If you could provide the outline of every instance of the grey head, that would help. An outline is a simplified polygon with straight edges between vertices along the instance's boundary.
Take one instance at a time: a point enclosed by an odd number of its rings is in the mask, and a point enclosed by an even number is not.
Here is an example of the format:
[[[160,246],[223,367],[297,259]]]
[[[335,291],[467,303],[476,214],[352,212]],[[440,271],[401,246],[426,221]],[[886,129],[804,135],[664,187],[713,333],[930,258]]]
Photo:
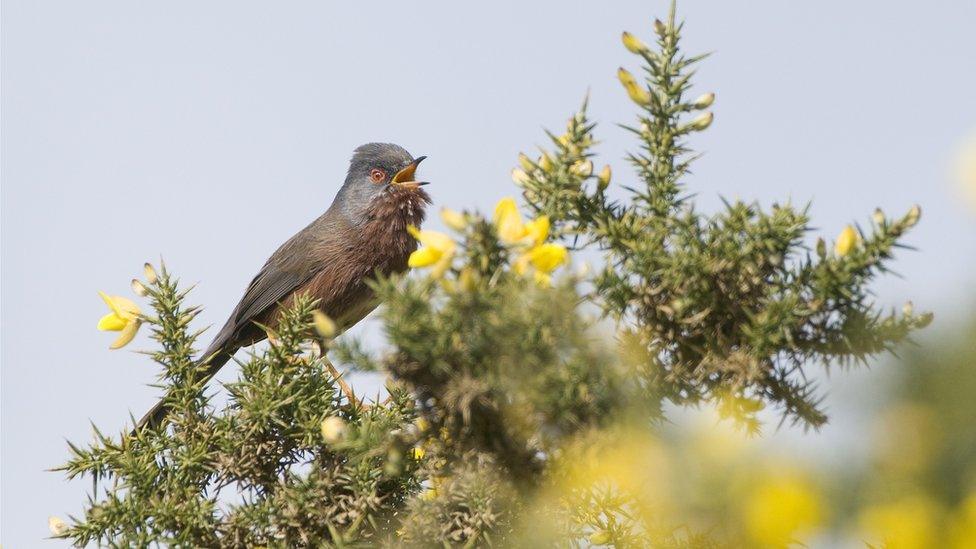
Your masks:
[[[397,192],[411,192],[426,184],[415,180],[415,170],[425,156],[415,158],[401,146],[390,143],[367,143],[355,149],[345,181],[334,200],[333,209],[337,209],[351,221],[357,223],[365,218],[371,205],[379,198]]]

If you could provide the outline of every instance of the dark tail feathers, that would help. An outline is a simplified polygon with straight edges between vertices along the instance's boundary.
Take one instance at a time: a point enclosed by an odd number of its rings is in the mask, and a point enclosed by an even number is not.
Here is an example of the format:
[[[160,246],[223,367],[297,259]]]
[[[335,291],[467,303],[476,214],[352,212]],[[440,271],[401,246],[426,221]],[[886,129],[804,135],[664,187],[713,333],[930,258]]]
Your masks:
[[[140,419],[131,434],[134,435],[145,427],[156,428],[164,422],[169,412],[169,407],[164,400],[160,400]],[[214,354],[211,353],[209,361],[205,359],[198,362],[198,366],[206,369],[204,382],[209,381],[225,363],[230,360],[237,349],[225,351],[219,351]]]

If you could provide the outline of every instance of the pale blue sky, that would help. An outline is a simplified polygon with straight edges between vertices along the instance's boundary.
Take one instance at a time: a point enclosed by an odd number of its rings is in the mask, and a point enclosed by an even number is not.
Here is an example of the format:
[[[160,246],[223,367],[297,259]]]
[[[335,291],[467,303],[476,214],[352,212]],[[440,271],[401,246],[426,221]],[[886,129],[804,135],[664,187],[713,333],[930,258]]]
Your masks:
[[[429,158],[421,169],[438,206],[490,208],[497,199],[515,192],[508,175],[518,151],[543,142],[542,126],[559,129],[588,89],[604,162],[614,163],[617,183],[629,179],[622,155],[634,143],[614,123],[630,121],[634,110],[614,77],[619,64],[635,69],[637,61],[620,47],[619,34],[625,28],[649,40],[650,22],[666,12],[665,2],[500,1],[490,2],[139,2],[4,0],[2,6],[2,414],[1,541],[8,548],[63,546],[47,540],[47,516],[78,512],[89,484],[44,472],[67,457],[65,439],[89,441],[89,420],[112,432],[153,403],[153,369],[146,359],[129,351],[106,351],[114,335],[94,331],[104,307],[96,291],[125,294],[144,261],[162,257],[187,282],[199,283],[190,300],[207,305],[199,324],[220,324],[273,248],[329,206],[353,147],[371,140],[393,141]],[[876,286],[879,302],[899,306],[907,297],[938,314],[935,326],[968,311],[976,256],[976,219],[951,190],[946,171],[952,149],[975,126],[976,3],[970,1],[750,2],[683,2],[688,52],[715,51],[699,70],[698,91],[716,91],[715,125],[692,144],[706,153],[687,182],[707,211],[723,196],[813,203],[814,222],[829,239],[851,220],[865,223],[876,206],[899,215],[916,202],[923,206],[923,222],[907,240],[920,251],[899,253],[896,268],[903,278],[888,277]],[[806,444],[860,436],[842,401],[824,433],[802,437]],[[851,378],[840,373],[828,385],[840,390]],[[148,343],[142,335],[131,348]]]

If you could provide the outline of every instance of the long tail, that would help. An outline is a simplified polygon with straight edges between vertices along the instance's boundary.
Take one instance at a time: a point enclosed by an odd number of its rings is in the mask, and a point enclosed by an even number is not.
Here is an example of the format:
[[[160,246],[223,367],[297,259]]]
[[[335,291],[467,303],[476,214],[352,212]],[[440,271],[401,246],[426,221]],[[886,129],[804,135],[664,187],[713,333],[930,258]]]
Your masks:
[[[237,349],[235,348],[231,350],[222,350],[215,353],[204,354],[205,358],[196,365],[202,368],[206,368],[204,375],[204,383],[208,382],[219,370],[220,368],[230,360]],[[132,432],[133,435],[147,426],[154,428],[162,424],[165,420],[170,410],[168,405],[165,400],[160,400],[139,420],[135,428]]]

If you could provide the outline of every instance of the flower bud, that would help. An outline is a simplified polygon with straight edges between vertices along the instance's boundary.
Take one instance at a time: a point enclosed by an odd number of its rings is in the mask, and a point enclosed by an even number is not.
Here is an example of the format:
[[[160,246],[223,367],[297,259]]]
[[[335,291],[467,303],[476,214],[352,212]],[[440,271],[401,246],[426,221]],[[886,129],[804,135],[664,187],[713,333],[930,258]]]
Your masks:
[[[816,251],[819,258],[822,259],[826,256],[826,244],[823,238],[818,238],[816,245]]]
[[[876,208],[872,215],[872,219],[876,224],[880,226],[884,225],[886,219],[883,212],[880,208]]]
[[[605,530],[599,530],[594,532],[589,536],[589,540],[590,544],[596,546],[609,544],[612,540],[611,534]]]
[[[666,34],[667,28],[659,19],[655,19],[654,24],[654,29],[657,34],[662,36]]]
[[[918,205],[914,205],[909,211],[904,218],[904,222],[907,227],[911,227],[918,223],[919,218],[920,220],[921,210]]]
[[[597,186],[598,190],[603,191],[608,187],[612,177],[612,173],[610,165],[605,165],[601,171],[598,176],[598,184]]]
[[[527,172],[533,171],[536,167],[528,156],[520,152],[518,158],[519,163],[523,170]]]
[[[49,531],[51,532],[52,536],[56,537],[63,536],[67,532],[69,528],[67,524],[60,518],[56,516],[50,516],[48,520]]]
[[[650,50],[647,45],[631,33],[625,31],[622,35],[622,42],[626,49],[632,53],[637,54],[641,54]]]
[[[323,338],[329,339],[335,336],[338,330],[335,322],[326,314],[319,310],[316,310],[312,312],[314,330]]]
[[[347,426],[344,420],[335,416],[330,416],[321,423],[321,433],[325,442],[329,444],[334,444],[344,441],[347,431]]]
[[[593,162],[587,159],[576,162],[572,167],[572,172],[581,177],[586,178],[592,174],[593,170]]]
[[[912,302],[908,301],[903,305],[902,310],[903,314],[907,317],[912,315],[914,307]]]
[[[469,267],[465,267],[459,274],[459,284],[463,291],[471,293],[475,291],[476,287],[476,276],[473,270]]]
[[[931,312],[926,312],[919,316],[914,324],[918,328],[924,328],[930,325],[934,318],[934,314]]]
[[[544,172],[549,173],[553,170],[554,166],[552,161],[550,157],[547,153],[543,153],[540,157],[538,161],[538,165]]]
[[[835,254],[839,257],[843,257],[850,253],[858,242],[859,236],[855,229],[851,225],[847,225],[841,232],[838,237],[834,247]]]
[[[514,168],[511,173],[513,181],[518,185],[523,186],[530,182],[530,178],[526,172],[518,168]]]
[[[693,103],[693,107],[697,109],[703,109],[707,108],[713,104],[715,99],[715,93],[705,93],[698,97]]]
[[[645,88],[640,86],[632,74],[622,67],[618,69],[618,78],[625,88],[630,98],[636,103],[642,106],[650,105],[651,101],[651,96],[649,91]]]
[[[702,131],[708,128],[711,124],[714,118],[713,112],[705,112],[693,120],[688,126],[689,130],[694,131]]]
[[[156,284],[158,281],[158,277],[155,270],[151,264],[147,262],[144,265],[144,276],[147,282],[152,285]]]
[[[464,215],[458,212],[445,207],[441,211],[441,217],[446,226],[456,231],[463,231],[467,225],[467,221]]]
[[[148,289],[137,279],[132,279],[130,284],[133,292],[138,295],[145,297],[148,293]]]

